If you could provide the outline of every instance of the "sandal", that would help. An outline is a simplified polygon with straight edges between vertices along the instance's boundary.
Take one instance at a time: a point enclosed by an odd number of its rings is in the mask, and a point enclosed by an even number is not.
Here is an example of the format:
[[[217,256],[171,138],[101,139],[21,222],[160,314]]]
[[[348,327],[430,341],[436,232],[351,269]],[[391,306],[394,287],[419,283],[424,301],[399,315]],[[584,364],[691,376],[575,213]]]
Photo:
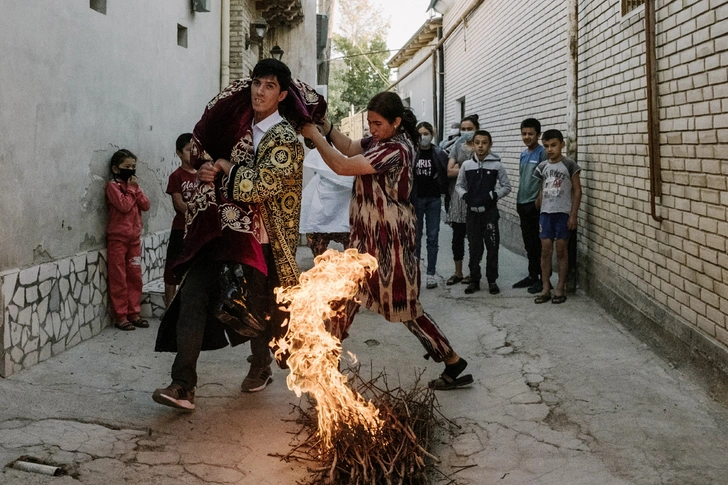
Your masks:
[[[460,282],[464,279],[463,278],[462,276],[453,275],[446,281],[446,285],[450,286]]]
[[[121,330],[126,331],[131,331],[135,330],[135,326],[130,322],[125,320],[125,321],[121,322],[117,322],[115,323],[115,327]]]
[[[567,299],[566,295],[555,295],[552,300],[552,304],[559,304],[564,303]]]
[[[542,294],[535,298],[534,301],[537,304],[541,304],[547,302],[551,299],[551,296],[549,295],[544,295]]]
[[[129,322],[135,327],[143,328],[147,328],[150,326],[147,320],[140,318],[139,319]]]
[[[463,284],[467,285],[471,283],[471,281],[472,281],[470,276],[467,276],[461,279],[461,284]]]
[[[463,375],[453,379],[444,372],[437,379],[430,381],[428,385],[430,389],[437,390],[451,390],[471,385],[474,381],[472,374]]]

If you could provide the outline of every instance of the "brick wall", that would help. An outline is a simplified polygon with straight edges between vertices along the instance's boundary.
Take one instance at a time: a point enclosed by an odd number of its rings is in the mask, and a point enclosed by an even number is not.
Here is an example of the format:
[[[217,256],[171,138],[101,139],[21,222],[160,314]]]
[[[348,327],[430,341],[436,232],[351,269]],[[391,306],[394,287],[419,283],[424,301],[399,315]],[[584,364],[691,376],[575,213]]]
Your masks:
[[[248,76],[258,59],[258,46],[252,43],[246,51],[245,47],[245,36],[250,34],[250,24],[257,16],[254,0],[231,0],[230,7],[230,81]]]
[[[657,322],[671,321],[669,331],[691,346],[717,349],[727,363],[728,263],[726,236],[728,232],[728,165],[724,149],[728,135],[728,0],[657,1],[657,58],[662,168],[662,197],[658,199],[658,212],[665,220],[658,224],[650,215],[645,68],[644,12],[642,6],[623,18],[618,0],[581,0],[579,8],[579,163],[584,169],[582,179],[584,195],[579,216],[579,252],[583,287],[596,292],[609,293],[606,304],[632,306],[633,313]],[[503,157],[514,187],[518,185],[517,157],[522,148],[518,131],[519,122],[530,115],[539,118],[544,128],[566,129],[566,4],[558,1],[492,0],[484,2],[446,43],[445,126],[460,118],[457,100],[465,97],[465,114],[479,113],[482,127],[493,133],[494,151]],[[504,214],[502,226],[517,225],[514,195],[500,203]],[[463,0],[445,16],[445,32],[471,2]],[[521,247],[515,230],[508,245]]]

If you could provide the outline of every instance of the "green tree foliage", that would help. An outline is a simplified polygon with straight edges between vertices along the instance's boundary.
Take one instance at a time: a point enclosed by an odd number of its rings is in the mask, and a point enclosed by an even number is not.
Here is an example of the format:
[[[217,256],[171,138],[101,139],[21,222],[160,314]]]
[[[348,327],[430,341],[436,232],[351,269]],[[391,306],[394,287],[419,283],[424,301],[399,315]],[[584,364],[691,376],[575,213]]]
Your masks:
[[[344,2],[338,2],[341,17],[338,30],[332,37],[335,53],[331,56],[338,59],[331,61],[329,87],[329,118],[337,125],[342,118],[350,115],[350,106],[353,105],[355,112],[365,108],[370,98],[375,94],[386,89],[389,83],[390,71],[385,62],[391,56],[387,50],[386,38],[390,23],[381,17],[370,0],[348,0]]]

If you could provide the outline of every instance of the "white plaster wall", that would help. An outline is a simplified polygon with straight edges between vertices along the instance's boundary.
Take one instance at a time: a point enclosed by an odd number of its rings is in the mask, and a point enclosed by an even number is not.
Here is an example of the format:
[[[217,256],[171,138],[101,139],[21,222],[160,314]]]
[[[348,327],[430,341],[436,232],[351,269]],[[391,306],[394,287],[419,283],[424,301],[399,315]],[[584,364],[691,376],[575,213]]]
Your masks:
[[[435,43],[419,51],[412,59],[407,61],[399,67],[399,74],[404,75],[411,71],[414,66],[421,61],[424,56],[429,58],[411,74],[404,79],[396,88],[398,93],[403,100],[409,98],[411,107],[416,116],[418,121],[427,121],[436,126],[436,121],[433,116],[433,94],[432,61],[431,51]]]
[[[207,102],[219,91],[220,1],[212,1],[212,13],[190,13],[190,0],[108,0],[105,16],[89,8],[88,0],[37,0],[5,2],[0,20],[0,107],[0,266],[0,270],[25,267],[105,246],[106,203],[103,190],[109,174],[108,160],[116,148],[128,148],[139,157],[138,174],[142,187],[151,200],[151,210],[144,215],[145,233],[168,230],[172,217],[172,203],[164,192],[168,176],[180,163],[174,156],[174,141],[180,133],[192,130]],[[188,27],[188,48],[177,46],[177,24]]]

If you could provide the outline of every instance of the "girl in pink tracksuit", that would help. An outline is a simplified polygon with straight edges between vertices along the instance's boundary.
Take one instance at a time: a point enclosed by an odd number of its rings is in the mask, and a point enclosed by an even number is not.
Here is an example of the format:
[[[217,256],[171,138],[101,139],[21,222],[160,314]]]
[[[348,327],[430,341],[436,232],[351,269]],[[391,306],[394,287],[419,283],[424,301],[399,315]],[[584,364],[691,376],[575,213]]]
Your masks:
[[[111,157],[111,167],[113,178],[106,186],[109,214],[107,229],[107,251],[108,283],[111,307],[116,328],[127,331],[133,330],[137,327],[149,327],[148,321],[140,318],[140,304],[142,288],[141,253],[142,212],[150,209],[150,202],[142,190],[135,175],[137,158],[134,154],[122,148]]]

